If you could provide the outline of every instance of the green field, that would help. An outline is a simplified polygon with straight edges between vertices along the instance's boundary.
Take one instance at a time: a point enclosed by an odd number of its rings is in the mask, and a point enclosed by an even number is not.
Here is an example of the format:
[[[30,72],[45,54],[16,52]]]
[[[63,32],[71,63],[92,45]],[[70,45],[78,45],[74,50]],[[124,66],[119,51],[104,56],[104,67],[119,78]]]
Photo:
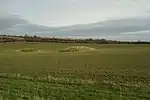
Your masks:
[[[9,43],[5,44],[0,44],[0,100],[150,100],[150,45],[142,44],[71,44],[49,43]],[[87,52],[58,52],[70,46],[85,46],[97,49],[95,51]],[[39,50],[35,52],[19,52],[19,50],[23,48],[33,48]]]

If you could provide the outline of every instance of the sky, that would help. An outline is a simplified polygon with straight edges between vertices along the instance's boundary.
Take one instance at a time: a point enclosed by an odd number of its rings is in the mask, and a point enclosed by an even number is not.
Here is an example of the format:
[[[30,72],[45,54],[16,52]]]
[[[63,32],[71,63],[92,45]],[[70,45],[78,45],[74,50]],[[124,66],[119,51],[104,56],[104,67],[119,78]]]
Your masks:
[[[150,11],[150,0],[0,0],[0,16],[4,15],[9,14],[17,15],[24,19],[29,21],[32,23],[41,25],[52,26],[66,26],[78,24],[85,24],[92,23],[109,20],[122,18],[126,18],[133,17],[146,14],[145,13],[145,12]]]
[[[122,40],[143,40],[150,41],[150,0],[0,0],[0,34],[5,33],[12,35],[23,35],[27,33],[31,35],[35,34],[41,36],[67,37],[66,36],[73,38],[74,37],[90,38],[88,37],[99,38],[104,38]]]

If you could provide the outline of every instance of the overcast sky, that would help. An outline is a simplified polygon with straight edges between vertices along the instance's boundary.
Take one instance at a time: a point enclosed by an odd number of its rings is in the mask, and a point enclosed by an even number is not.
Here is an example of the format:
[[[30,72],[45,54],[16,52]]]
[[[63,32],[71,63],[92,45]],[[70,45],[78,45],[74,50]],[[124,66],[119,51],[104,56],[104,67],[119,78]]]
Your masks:
[[[145,15],[150,9],[150,0],[0,0],[0,16],[3,16],[9,14],[17,15],[26,20],[30,21],[31,23],[43,25],[52,26],[60,26],[78,24],[84,24],[98,22],[107,20],[125,18],[139,16]]]
[[[111,39],[124,40],[143,40],[150,41],[150,0],[0,0],[0,34],[6,33],[4,34],[19,35],[29,33],[30,36],[35,34],[41,36],[56,36],[60,37],[67,36],[80,37],[85,38],[90,37],[94,38],[94,37]],[[75,25],[80,24],[82,25]]]

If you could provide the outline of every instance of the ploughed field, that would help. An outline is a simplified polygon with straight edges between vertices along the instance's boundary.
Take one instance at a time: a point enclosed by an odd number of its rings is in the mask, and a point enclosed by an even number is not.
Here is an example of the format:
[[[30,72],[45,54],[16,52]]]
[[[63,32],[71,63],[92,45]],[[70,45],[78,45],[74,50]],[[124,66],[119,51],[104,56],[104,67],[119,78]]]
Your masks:
[[[44,43],[8,43],[4,44],[0,44],[0,100],[150,100],[150,45],[144,44],[78,44]]]

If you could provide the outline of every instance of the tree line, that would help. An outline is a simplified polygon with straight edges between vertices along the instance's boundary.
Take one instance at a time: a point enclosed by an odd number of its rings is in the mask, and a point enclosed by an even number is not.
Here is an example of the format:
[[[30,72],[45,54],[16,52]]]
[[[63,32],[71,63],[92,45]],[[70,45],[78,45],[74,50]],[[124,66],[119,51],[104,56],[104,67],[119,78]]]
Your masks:
[[[4,35],[0,35],[0,43],[15,42],[44,42],[59,43],[89,43],[104,44],[150,44],[150,42],[146,41],[141,41],[139,40],[135,42],[131,41],[133,42],[129,41],[120,41],[114,40],[98,39],[91,39],[93,38],[85,39],[78,39],[64,38],[60,38],[50,37],[52,38],[48,37],[40,37],[35,35],[33,36],[23,35],[25,36],[16,36]]]

